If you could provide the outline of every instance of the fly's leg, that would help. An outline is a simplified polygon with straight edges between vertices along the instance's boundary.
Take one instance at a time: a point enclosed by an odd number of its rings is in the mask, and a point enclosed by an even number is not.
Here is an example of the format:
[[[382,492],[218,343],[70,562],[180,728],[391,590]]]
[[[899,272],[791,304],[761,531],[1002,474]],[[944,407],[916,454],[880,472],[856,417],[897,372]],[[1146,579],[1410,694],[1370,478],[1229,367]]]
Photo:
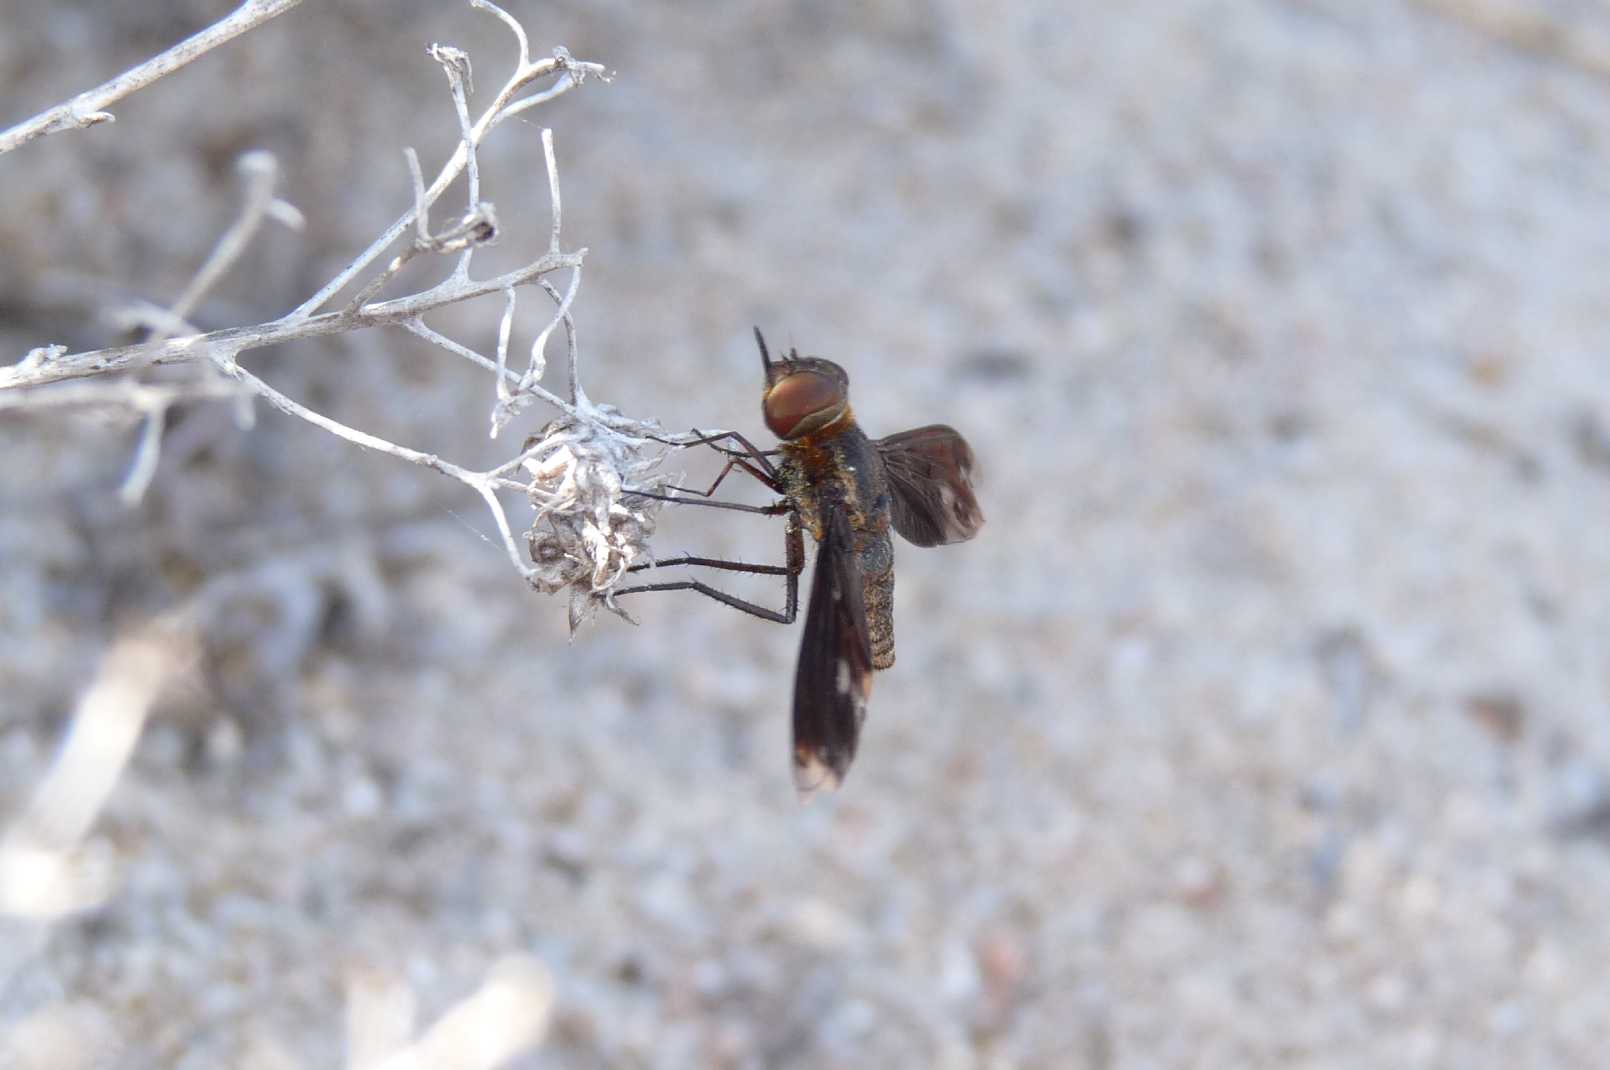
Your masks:
[[[785,565],[764,565],[685,555],[661,561],[631,566],[628,571],[637,572],[645,569],[686,565],[759,575],[781,575],[785,577],[785,607],[781,612],[732,595],[697,580],[687,580],[642,585],[616,590],[615,595],[656,591],[692,590],[745,613],[777,623],[790,624],[797,618],[799,578],[804,566],[804,550],[801,529],[796,516],[790,513],[785,528]],[[730,505],[734,504],[696,501],[687,504]],[[778,503],[787,509],[786,503]]]
[[[692,590],[745,613],[779,623],[790,624],[797,618],[799,577],[804,567],[803,541],[798,519],[787,500],[764,506],[709,500],[733,468],[740,469],[776,493],[784,490],[777,470],[767,451],[762,451],[740,433],[732,431],[706,435],[695,431],[696,438],[687,442],[659,441],[678,446],[708,445],[729,459],[710,487],[703,491],[680,489],[676,495],[636,490],[627,493],[659,500],[768,515],[788,514],[785,530],[785,564],[780,566],[729,561],[686,554],[674,558],[632,566],[628,571],[684,565],[759,575],[782,575],[785,579],[785,607],[781,612],[729,594],[696,579],[642,585],[616,590],[615,595],[653,591]],[[738,448],[720,444],[724,442],[736,443]]]
[[[780,450],[760,450],[740,432],[730,431],[706,433],[693,429],[691,433],[697,437],[687,441],[680,441],[649,436],[652,440],[681,448],[698,445],[709,445],[718,452],[730,455],[752,458],[764,469],[774,474],[775,470],[769,458],[777,455]],[[717,444],[728,440],[737,443],[737,448]]]
[[[702,497],[691,498],[631,488],[627,488],[622,491],[626,496],[647,498],[674,503],[732,510],[767,515],[779,515],[790,512],[791,508],[787,501],[781,501],[765,506],[760,506],[734,502],[708,500]]]
[[[769,458],[778,451],[761,451],[739,432],[730,431],[707,435],[695,431],[696,438],[687,442],[673,442],[663,439],[654,440],[681,447],[700,445],[707,445],[727,458],[727,464],[706,491],[686,491],[706,497],[711,496],[734,467],[741,469],[775,492],[781,492],[782,488],[776,467]],[[740,449],[717,444],[726,440],[737,442]]]

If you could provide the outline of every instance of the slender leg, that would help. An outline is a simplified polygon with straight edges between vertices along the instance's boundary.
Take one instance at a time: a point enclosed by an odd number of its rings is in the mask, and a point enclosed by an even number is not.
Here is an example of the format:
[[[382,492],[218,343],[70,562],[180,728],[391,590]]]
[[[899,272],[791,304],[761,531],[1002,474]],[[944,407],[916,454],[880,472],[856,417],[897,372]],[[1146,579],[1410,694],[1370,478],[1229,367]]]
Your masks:
[[[722,452],[741,453],[748,456],[763,458],[778,455],[780,449],[760,450],[740,432],[728,431],[706,434],[695,429],[690,432],[696,436],[693,440],[684,442],[649,436],[652,440],[679,447],[685,447],[706,444]],[[739,444],[740,449],[735,450],[731,447],[717,446],[724,440],[730,440]]]
[[[797,591],[798,577],[790,574],[788,581],[789,608],[781,612],[757,604],[726,593],[697,580],[692,580],[643,585],[615,590],[614,595],[660,591],[692,590],[745,613],[777,623],[790,624],[795,620],[797,612]]]
[[[655,591],[692,590],[738,610],[763,619],[789,625],[797,618],[799,578],[804,566],[803,539],[797,518],[790,515],[785,530],[785,565],[760,565],[684,555],[674,559],[634,566],[628,571],[637,571],[648,568],[690,565],[754,574],[785,576],[785,608],[780,612],[726,593],[697,580],[689,580],[643,585],[615,590],[614,595]],[[721,504],[690,502],[690,504]]]
[[[690,493],[700,494],[704,497],[711,497],[726,477],[735,467],[743,470],[775,492],[782,492],[780,480],[759,471],[744,457],[728,454],[728,459],[724,467],[710,486],[703,492],[689,490],[688,488],[679,488]]]
[[[711,501],[701,497],[692,498],[628,488],[622,492],[628,496],[641,497],[675,503],[733,510],[768,515],[780,515],[788,512],[791,507],[785,500],[764,506],[759,506],[742,503],[719,501]]]
[[[709,445],[718,452],[736,460],[750,461],[764,473],[764,478],[746,465],[745,470],[750,472],[774,490],[778,490],[776,467],[768,458],[777,454],[778,450],[762,451],[739,432],[729,431],[711,435],[701,434],[695,429],[696,438],[688,442],[674,442],[656,438],[652,440],[680,447],[699,445]],[[716,445],[724,440],[730,440],[737,443],[741,448],[736,450],[729,447]]]
[[[681,447],[705,444],[727,458],[726,465],[707,489],[699,491],[688,488],[677,488],[681,492],[710,498],[728,475],[736,466],[776,493],[783,493],[783,486],[775,466],[768,458],[768,453],[774,454],[779,451],[761,451],[739,432],[731,431],[708,435],[701,434],[695,429],[693,433],[699,437],[689,442],[676,442],[651,436],[652,440]],[[740,450],[716,444],[727,438],[737,442],[744,448]]]
[[[636,572],[648,569],[682,566],[683,565],[705,567],[721,570],[762,575],[789,575],[791,570],[787,565],[768,565],[700,557],[687,554],[629,566],[627,572]]]

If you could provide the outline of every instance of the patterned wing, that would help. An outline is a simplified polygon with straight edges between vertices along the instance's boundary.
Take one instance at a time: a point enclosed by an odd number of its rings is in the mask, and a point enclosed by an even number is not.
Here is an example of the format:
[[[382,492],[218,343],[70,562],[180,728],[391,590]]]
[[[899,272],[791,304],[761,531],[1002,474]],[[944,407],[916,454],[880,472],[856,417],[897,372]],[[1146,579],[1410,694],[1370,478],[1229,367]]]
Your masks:
[[[959,433],[945,425],[931,425],[891,435],[874,443],[886,469],[892,500],[892,523],[896,531],[912,544],[925,547],[964,541],[976,535],[984,519],[972,487],[973,452]]]
[[[818,549],[796,674],[793,717],[795,787],[805,799],[823,787],[838,788],[854,756],[872,682],[872,657],[860,570],[848,519],[840,506],[825,509],[824,536]]]

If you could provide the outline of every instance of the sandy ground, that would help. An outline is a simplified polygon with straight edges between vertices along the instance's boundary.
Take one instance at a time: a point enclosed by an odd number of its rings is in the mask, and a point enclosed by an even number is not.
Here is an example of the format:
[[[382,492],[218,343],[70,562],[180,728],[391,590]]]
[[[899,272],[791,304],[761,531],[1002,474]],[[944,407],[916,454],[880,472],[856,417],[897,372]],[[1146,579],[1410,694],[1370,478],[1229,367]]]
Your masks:
[[[1591,1067],[1610,1046],[1610,377],[1609,20],[1595,4],[1183,0],[1122,5],[877,2],[844,16],[807,3],[639,4],[513,4],[541,53],[558,44],[617,71],[500,132],[483,161],[507,234],[477,270],[513,266],[545,247],[548,219],[538,129],[554,127],[564,186],[566,245],[590,249],[576,313],[591,396],[667,424],[761,428],[750,325],[848,366],[861,421],[875,434],[936,420],[963,428],[979,453],[988,526],[974,544],[897,552],[899,665],[879,677],[860,757],[842,794],[801,808],[788,781],[787,709],[798,630],[765,625],[688,594],[638,601],[639,628],[603,617],[567,644],[564,605],[522,587],[465,488],[262,409],[248,433],[218,404],[180,410],[151,493],[131,511],[115,499],[138,430],[112,414],[0,416],[0,824],[24,812],[112,639],[209,589],[201,645],[159,703],[91,837],[110,883],[103,903],[49,925],[14,916],[1,926],[0,1059],[21,1066],[339,1066],[364,983],[410,991],[427,1025],[513,954],[550,971],[555,1001],[545,1043],[518,1067]],[[236,210],[235,155],[271,148],[308,230],[268,232],[195,317],[209,328],[272,319],[312,292],[409,203],[402,145],[439,162],[456,133],[431,40],[469,48],[481,89],[499,84],[513,48],[496,22],[463,6],[415,1],[307,5],[119,106],[116,125],[49,138],[0,159],[0,354],[115,343],[104,310],[128,298],[172,300]],[[376,331],[255,354],[247,363],[279,388],[347,422],[473,465],[507,456],[485,437],[489,379],[400,333]],[[158,50],[230,7],[202,0],[79,7],[0,1],[0,122],[23,117]],[[662,516],[658,550],[777,556],[774,525],[686,511]],[[490,350],[501,306],[495,298],[438,315],[436,328]],[[515,328],[529,338],[544,312],[528,301]]]

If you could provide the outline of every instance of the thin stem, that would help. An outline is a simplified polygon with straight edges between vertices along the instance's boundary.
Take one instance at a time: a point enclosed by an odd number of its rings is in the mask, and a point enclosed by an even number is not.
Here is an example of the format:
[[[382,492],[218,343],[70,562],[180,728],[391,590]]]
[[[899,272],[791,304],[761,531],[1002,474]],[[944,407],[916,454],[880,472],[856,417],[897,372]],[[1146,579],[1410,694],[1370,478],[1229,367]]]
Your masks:
[[[609,591],[637,553],[643,525],[615,530],[611,523],[573,547],[560,535],[566,561],[591,561],[590,579],[525,563],[499,493],[522,492],[544,516],[557,511],[613,516],[621,483],[644,480],[661,459],[636,456],[658,427],[588,403],[579,385],[576,332],[571,312],[587,250],[561,253],[562,203],[552,131],[542,131],[551,213],[550,252],[523,267],[483,282],[469,278],[470,257],[476,247],[496,239],[499,229],[493,206],[482,201],[477,151],[487,132],[508,116],[566,91],[603,67],[573,60],[562,47],[542,62],[530,63],[528,42],[520,25],[486,0],[470,0],[503,20],[516,35],[522,62],[481,117],[472,124],[468,107],[471,74],[468,54],[446,45],[430,48],[448,77],[460,134],[454,153],[428,188],[416,153],[405,150],[413,195],[413,207],[309,301],[276,321],[202,333],[188,319],[203,296],[238,258],[266,215],[294,224],[301,216],[273,196],[274,163],[266,154],[249,154],[241,163],[249,183],[242,212],[172,307],[139,309],[139,323],[155,326],[156,336],[140,344],[73,354],[58,346],[36,348],[11,368],[0,367],[0,405],[98,403],[114,392],[146,416],[139,446],[122,490],[126,501],[138,500],[157,469],[167,413],[174,402],[192,396],[234,396],[249,418],[251,398],[260,397],[278,410],[351,443],[446,475],[476,490],[491,510],[509,559],[524,579],[543,590],[587,582],[582,599]],[[499,400],[493,411],[493,434],[534,401],[544,401],[566,415],[555,431],[489,471],[478,472],[339,422],[281,392],[239,364],[240,354],[279,343],[393,324],[495,373]],[[425,325],[426,312],[496,292],[504,294],[495,362]],[[518,287],[535,282],[555,301],[555,313],[533,343],[529,368],[518,377],[507,366]],[[408,261],[421,253],[462,253],[449,276],[426,290],[391,300],[373,300]],[[150,385],[129,378],[105,388],[67,380],[169,364],[200,365],[202,381]],[[317,311],[412,225],[414,239],[340,311]],[[560,322],[567,328],[569,402],[540,385],[548,341]],[[468,210],[436,235],[430,229],[430,209],[459,174],[467,172]],[[559,451],[528,481],[513,477],[534,456]],[[561,77],[545,92],[514,101],[534,81],[558,73]],[[561,267],[573,273],[563,294],[541,276]]]
[[[254,151],[242,155],[237,164],[237,169],[245,180],[246,194],[240,215],[219,240],[208,257],[184,291],[168,310],[175,324],[186,323],[197,305],[243,253],[275,202],[277,163],[272,154],[262,151]],[[159,345],[175,332],[166,326],[146,341],[146,345]]]
[[[509,371],[507,365],[507,354],[516,302],[516,293],[512,289],[506,292],[505,310],[500,320],[497,345],[496,378],[497,394],[500,400],[507,400],[512,394],[508,383],[511,378],[518,384],[519,378]]]
[[[558,308],[554,316],[539,334],[532,344],[529,367],[521,380],[522,388],[533,385],[543,377],[546,365],[546,344],[552,332],[560,323],[568,320],[570,307],[579,288],[580,270],[579,265],[572,273],[569,287],[559,301]],[[576,389],[575,372],[572,368],[570,388],[572,404],[576,402]]]
[[[592,72],[602,72],[602,66],[569,59],[569,54],[560,48],[555,56],[533,63],[523,63],[473,126],[469,140],[463,139],[424,195],[425,204],[433,204],[465,168],[472,147],[477,147],[492,127],[500,120],[514,95],[533,81],[570,67]],[[287,315],[286,319],[304,318],[312,315],[388,248],[414,220],[414,211],[410,210],[402,215],[365,250],[315,294]],[[548,93],[540,95],[543,100],[551,99],[580,83],[576,78],[562,78]],[[483,3],[476,6],[495,11],[492,5]]]
[[[523,577],[530,578],[534,571],[521,560],[504,507],[496,495],[501,469],[479,473],[447,461],[436,455],[409,448],[339,422],[292,399],[242,367],[231,357],[215,355],[213,362],[220,372],[233,379],[280,411],[318,427],[349,442],[444,474],[476,490],[487,503],[493,514],[511,561]]]
[[[503,541],[505,549],[515,569],[529,581],[536,573],[535,569],[525,564],[513,536],[512,529],[505,510],[496,494],[495,486],[498,481],[483,479],[469,484],[480,493],[493,515]]]
[[[470,7],[489,12],[504,22],[517,39],[518,49],[518,66],[522,69],[531,66],[529,43],[525,30],[518,20],[511,16],[501,8],[487,0],[470,0]]]
[[[200,382],[177,384],[173,383],[147,384],[121,380],[80,380],[52,385],[47,388],[23,389],[0,393],[0,410],[35,410],[46,407],[104,406],[125,409],[132,407],[142,412],[149,412],[182,401],[211,400],[239,397],[242,391],[235,385],[210,378]]]
[[[168,409],[167,404],[152,408],[147,415],[135,459],[119,491],[120,501],[126,506],[132,507],[140,502],[155,475],[160,456]]]
[[[78,129],[115,119],[105,108],[138,90],[179,69],[213,49],[297,6],[302,0],[247,0],[233,13],[209,27],[100,86],[80,94],[0,133],[0,155],[39,137],[65,130]]]
[[[582,264],[587,250],[567,254],[547,255],[523,267],[491,279],[439,285],[406,297],[298,320],[280,320],[169,339],[154,348],[144,343],[29,360],[0,369],[0,390],[35,386],[102,373],[193,361],[209,347],[233,354],[302,339],[341,333],[360,327],[405,323],[438,308],[529,283],[545,273]]]
[[[466,219],[473,217],[479,211],[480,195],[480,182],[477,146],[473,140],[473,129],[468,110],[467,96],[471,90],[471,67],[468,55],[461,50],[447,46],[437,45],[431,47],[431,54],[442,66],[449,81],[450,89],[460,133],[460,143],[465,147],[467,198]],[[455,277],[466,278],[475,247],[472,243],[462,252],[454,269]]]
[[[572,315],[566,310],[562,316],[566,331],[568,379],[568,395],[573,405],[578,403],[579,380],[578,361],[578,346],[576,330]],[[563,305],[563,298],[555,287],[544,279],[538,283],[556,304]]]
[[[551,210],[551,221],[550,252],[559,252],[562,227],[562,202],[558,177],[558,171],[551,128],[543,128],[541,138],[549,187]]]
[[[493,372],[499,372],[498,364],[473,350],[435,331],[420,320],[416,319],[400,324],[406,329],[427,341]],[[541,400],[576,418],[583,418],[577,407],[568,404],[561,398],[539,385],[522,386],[523,391],[536,395]],[[520,383],[517,374],[505,368],[500,373],[504,380]]]

